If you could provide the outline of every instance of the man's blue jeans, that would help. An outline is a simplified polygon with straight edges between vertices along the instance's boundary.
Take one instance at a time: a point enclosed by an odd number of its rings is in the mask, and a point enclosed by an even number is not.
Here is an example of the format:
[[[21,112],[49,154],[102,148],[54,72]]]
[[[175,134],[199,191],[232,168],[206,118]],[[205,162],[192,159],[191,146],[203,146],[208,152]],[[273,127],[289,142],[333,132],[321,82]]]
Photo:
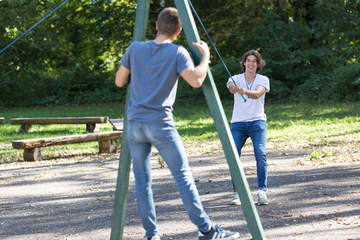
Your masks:
[[[197,226],[200,231],[204,232],[209,231],[211,227],[211,223],[210,219],[204,210],[194,181],[191,172],[185,150],[179,134],[175,126],[163,123],[150,123],[144,122],[128,121],[128,132],[127,137],[131,154],[133,161],[133,170],[135,177],[137,203],[140,216],[142,220],[143,226],[146,231],[146,236],[149,237],[158,234],[158,228],[156,222],[156,215],[152,190],[151,185],[152,180],[151,175],[150,153],[152,144],[156,147],[166,163],[173,176],[185,208],[191,221]]]
[[[257,165],[257,172],[258,190],[266,190],[267,186],[267,159],[266,152],[267,130],[267,125],[266,121],[260,120],[250,122],[234,122],[231,127],[231,131],[238,153],[241,157],[241,150],[245,143],[248,137],[250,137],[252,141]]]

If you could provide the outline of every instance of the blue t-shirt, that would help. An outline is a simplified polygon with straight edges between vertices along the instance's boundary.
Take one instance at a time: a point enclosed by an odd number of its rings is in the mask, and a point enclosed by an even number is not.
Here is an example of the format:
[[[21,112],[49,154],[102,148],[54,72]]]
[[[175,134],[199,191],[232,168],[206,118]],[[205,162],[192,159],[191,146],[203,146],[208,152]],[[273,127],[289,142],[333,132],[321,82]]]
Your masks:
[[[121,60],[121,64],[126,68],[131,70],[131,97],[129,103],[127,115],[128,120],[147,122],[161,123],[165,122],[173,125],[172,107],[175,101],[179,76],[183,70],[194,65],[189,53],[184,47],[169,43],[157,45],[152,40],[147,42],[133,42],[129,47]]]

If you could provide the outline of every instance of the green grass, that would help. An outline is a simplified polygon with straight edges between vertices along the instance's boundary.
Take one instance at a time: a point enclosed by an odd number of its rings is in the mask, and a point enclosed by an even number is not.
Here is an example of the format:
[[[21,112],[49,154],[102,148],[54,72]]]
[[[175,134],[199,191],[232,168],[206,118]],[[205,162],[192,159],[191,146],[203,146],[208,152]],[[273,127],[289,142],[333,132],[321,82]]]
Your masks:
[[[360,139],[360,102],[325,105],[321,104],[284,104],[278,105],[266,104],[266,112],[268,120],[268,148],[277,149],[290,149],[336,147],[359,147]],[[80,134],[86,133],[85,124],[71,125],[34,125],[34,133],[18,133],[20,125],[10,125],[10,118],[33,117],[74,117],[97,116],[108,116],[112,118],[122,118],[124,113],[124,105],[118,105],[110,104],[105,105],[70,106],[45,108],[30,108],[0,109],[0,117],[5,117],[5,124],[0,125],[0,158],[3,162],[22,161],[22,150],[13,150],[10,143],[14,140]],[[186,145],[195,145],[199,143],[211,144],[220,142],[217,135],[210,112],[207,106],[174,106],[174,113],[175,124]],[[42,148],[42,157],[47,158],[70,155],[95,154],[98,150],[97,142],[89,142],[91,143],[75,144]],[[224,110],[230,122],[232,111],[232,103],[225,105]],[[112,126],[108,123],[99,125],[101,131],[112,131]],[[252,142],[248,141],[247,146]]]
[[[359,144],[360,138],[360,103],[345,103],[341,104],[335,104],[329,105],[319,104],[279,105],[270,106],[267,108],[269,133],[268,140],[269,143],[279,147],[283,146],[295,148],[310,148],[316,146],[344,146],[348,144]]]
[[[304,104],[290,105],[292,104],[272,105],[266,105],[265,111],[267,115],[268,131],[268,147],[277,148],[306,148],[319,145],[344,145],[353,142],[359,143],[360,139],[360,103],[349,103],[345,104],[336,104],[332,105],[314,104],[310,105]],[[205,107],[190,107],[179,107],[175,108],[174,112],[176,124],[180,133],[185,141],[217,141],[218,137],[209,110]],[[232,113],[232,106],[225,106],[225,112],[229,121],[230,121]]]

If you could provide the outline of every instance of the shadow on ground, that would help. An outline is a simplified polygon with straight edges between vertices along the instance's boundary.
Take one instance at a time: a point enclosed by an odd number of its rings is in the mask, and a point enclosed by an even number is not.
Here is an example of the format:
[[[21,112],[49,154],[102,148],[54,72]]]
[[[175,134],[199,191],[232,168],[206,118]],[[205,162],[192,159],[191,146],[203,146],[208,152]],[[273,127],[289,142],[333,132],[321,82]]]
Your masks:
[[[49,161],[37,164],[29,163],[1,166],[0,173],[1,190],[0,197],[0,239],[109,239],[110,235],[113,206],[117,176],[118,160],[103,160],[90,155],[88,161]],[[256,207],[267,239],[359,239],[360,233],[359,187],[360,171],[360,164],[333,164],[328,166],[306,167],[291,167],[290,163],[300,155],[297,153],[283,155],[269,155],[269,187],[268,191],[269,205]],[[192,157],[189,160],[204,207],[214,223],[219,223],[225,228],[240,232],[242,237],[249,237],[250,235],[241,207],[229,205],[233,192],[228,166],[223,155]],[[153,188],[161,239],[197,239],[197,230],[188,218],[168,168],[159,168],[156,158],[152,162]],[[144,233],[137,210],[133,176],[131,172],[123,239],[143,239]],[[257,188],[255,163],[252,154],[244,153],[241,159],[254,200]]]

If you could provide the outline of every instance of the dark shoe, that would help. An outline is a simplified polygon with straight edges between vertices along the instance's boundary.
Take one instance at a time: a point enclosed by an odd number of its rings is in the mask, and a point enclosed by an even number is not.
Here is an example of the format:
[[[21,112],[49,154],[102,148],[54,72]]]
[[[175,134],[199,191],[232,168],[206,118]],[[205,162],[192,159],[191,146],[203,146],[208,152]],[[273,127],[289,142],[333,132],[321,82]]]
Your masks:
[[[144,240],[160,240],[160,239],[159,235],[155,235],[151,237],[145,237]]]
[[[214,225],[208,233],[204,234],[200,232],[199,233],[199,240],[217,239],[226,240],[231,240],[238,239],[240,236],[240,234],[236,232],[233,232],[225,230],[220,227],[221,226],[217,224],[215,225]]]

